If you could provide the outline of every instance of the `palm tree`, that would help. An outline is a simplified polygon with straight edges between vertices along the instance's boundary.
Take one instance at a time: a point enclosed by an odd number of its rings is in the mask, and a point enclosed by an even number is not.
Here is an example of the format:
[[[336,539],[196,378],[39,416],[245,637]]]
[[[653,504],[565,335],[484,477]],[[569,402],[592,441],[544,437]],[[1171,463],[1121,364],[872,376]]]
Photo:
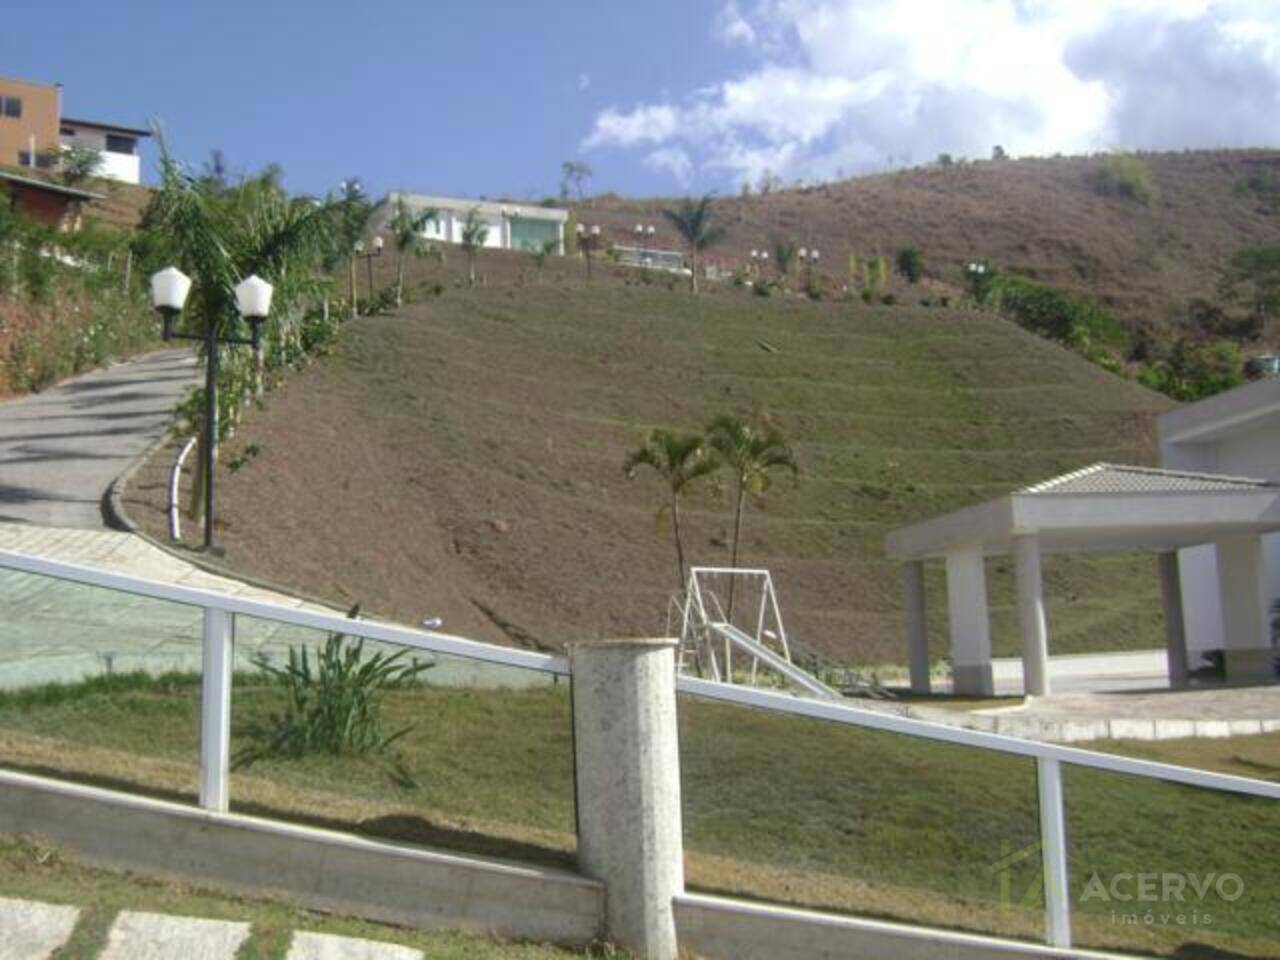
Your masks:
[[[798,244],[793,240],[775,240],[773,244],[775,266],[784,277],[789,276],[798,254]]]
[[[683,199],[679,208],[662,210],[663,214],[673,225],[689,246],[692,272],[692,289],[695,295],[698,291],[698,253],[722,241],[725,233],[724,227],[713,223],[713,212],[711,208],[711,195],[707,194],[697,201],[687,197]]]
[[[362,184],[358,177],[351,177],[341,182],[338,201],[340,214],[338,219],[345,255],[348,260],[349,275],[348,280],[351,314],[352,320],[358,316],[358,291],[356,275],[356,262],[357,246],[372,212],[372,207],[368,201]]]
[[[681,529],[680,498],[693,482],[715,471],[720,465],[707,448],[704,438],[699,434],[678,434],[669,430],[659,428],[652,431],[644,445],[631,452],[625,460],[623,468],[628,477],[633,477],[640,466],[648,466],[660,475],[668,486],[669,502],[657,510],[656,521],[661,524],[664,512],[670,514],[675,545],[678,570],[678,591],[685,588],[685,564]]]
[[[489,227],[480,216],[478,208],[472,208],[468,213],[463,225],[461,237],[461,244],[466,252],[468,259],[468,272],[469,284],[473,286],[476,282],[475,273],[475,262],[477,250],[485,244],[489,231]]]
[[[746,493],[761,497],[771,486],[771,472],[777,469],[789,469],[793,475],[798,475],[798,465],[782,433],[765,418],[758,416],[751,423],[729,413],[716,418],[707,428],[707,442],[733,474],[735,483],[735,510],[730,567],[737,569]],[[727,616],[733,617],[734,578],[730,577]]]
[[[423,255],[427,248],[422,236],[427,224],[438,220],[439,212],[436,208],[424,208],[416,211],[407,204],[402,196],[396,199],[395,213],[388,223],[397,252],[396,307],[403,306],[404,268],[407,254]]]

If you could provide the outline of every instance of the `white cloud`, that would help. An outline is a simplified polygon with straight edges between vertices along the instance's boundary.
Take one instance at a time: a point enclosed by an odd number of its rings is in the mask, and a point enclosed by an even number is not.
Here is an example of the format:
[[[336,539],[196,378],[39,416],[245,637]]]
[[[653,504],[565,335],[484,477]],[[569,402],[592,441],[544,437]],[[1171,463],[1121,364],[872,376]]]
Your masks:
[[[742,14],[737,3],[730,0],[721,10],[714,23],[714,35],[724,44],[741,44],[749,46],[754,45],[757,40],[757,35],[755,30]]]
[[[1264,144],[1280,141],[1280,5],[1272,0],[760,0],[748,8],[734,0],[723,5],[712,27],[718,41],[747,48],[757,61],[752,69],[678,98],[599,113],[584,148],[645,148],[648,157],[678,147],[689,162],[680,177],[694,177],[700,170],[732,182],[764,172],[811,179],[934,158],[940,152],[985,157],[997,142],[1013,155],[1087,151],[1113,146],[1158,147]],[[677,175],[672,164],[650,163]]]
[[[693,166],[693,161],[685,150],[679,147],[664,147],[653,151],[646,156],[644,160],[645,164],[653,169],[670,173],[682,187],[687,187],[691,181]]]

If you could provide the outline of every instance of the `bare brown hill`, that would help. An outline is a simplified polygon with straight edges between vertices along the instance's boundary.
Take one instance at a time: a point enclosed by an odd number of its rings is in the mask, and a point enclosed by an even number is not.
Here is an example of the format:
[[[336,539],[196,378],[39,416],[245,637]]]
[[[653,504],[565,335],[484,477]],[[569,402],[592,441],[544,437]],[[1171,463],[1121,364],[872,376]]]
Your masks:
[[[774,239],[789,239],[821,251],[823,272],[844,280],[850,254],[892,256],[899,247],[913,245],[923,250],[926,275],[962,287],[965,263],[985,257],[998,267],[1091,298],[1108,307],[1130,326],[1175,324],[1185,318],[1191,298],[1215,299],[1222,270],[1231,256],[1243,246],[1280,242],[1280,150],[1252,150],[1141,154],[1155,192],[1148,204],[1124,195],[1105,195],[1097,186],[1107,156],[971,162],[918,168],[765,195],[720,198],[715,206],[729,234],[710,254],[728,267],[746,264],[751,248],[768,248]],[[578,204],[577,215],[584,223],[599,224],[610,242],[631,243],[637,222],[656,225],[658,245],[676,247],[679,239],[660,213],[673,199],[631,200],[606,195]]]
[[[660,632],[675,578],[672,544],[654,517],[664,498],[657,478],[623,476],[624,455],[655,425],[696,430],[720,412],[766,408],[792,440],[802,469],[798,484],[782,478],[763,501],[751,504],[741,562],[773,569],[790,631],[802,647],[848,663],[903,660],[899,570],[883,554],[888,529],[1098,460],[1152,462],[1151,417],[1171,403],[989,313],[756,296],[745,289],[713,284],[696,299],[681,280],[599,265],[589,286],[581,263],[557,259],[539,270],[528,255],[483,253],[478,264],[484,284],[467,287],[462,256],[414,265],[419,299],[397,314],[349,322],[336,352],[295,375],[244,423],[227,452],[219,491],[228,561],[240,569],[405,622],[440,614],[447,629],[482,639],[557,648],[566,640]],[[1055,653],[1159,644],[1159,600],[1153,560],[1128,555],[1046,559]],[[690,562],[722,565],[728,558],[729,504],[706,487],[686,505]],[[165,457],[131,487],[128,509],[159,537],[164,532]],[[1010,563],[992,561],[995,645],[1003,654],[1016,651]],[[928,575],[934,611],[945,610],[939,570]],[[934,613],[935,654],[945,654],[945,617]],[[394,275],[393,255],[377,261],[381,283]]]

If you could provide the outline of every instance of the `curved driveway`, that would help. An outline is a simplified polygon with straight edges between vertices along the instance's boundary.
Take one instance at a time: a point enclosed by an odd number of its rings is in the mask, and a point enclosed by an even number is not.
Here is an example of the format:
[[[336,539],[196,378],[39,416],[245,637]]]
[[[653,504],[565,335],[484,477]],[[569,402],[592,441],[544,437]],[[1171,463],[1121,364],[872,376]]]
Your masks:
[[[172,421],[174,406],[199,377],[195,357],[189,350],[163,350],[70,379],[40,393],[0,403],[0,520],[85,529],[103,529],[102,497],[113,480],[152,443],[162,436]]]

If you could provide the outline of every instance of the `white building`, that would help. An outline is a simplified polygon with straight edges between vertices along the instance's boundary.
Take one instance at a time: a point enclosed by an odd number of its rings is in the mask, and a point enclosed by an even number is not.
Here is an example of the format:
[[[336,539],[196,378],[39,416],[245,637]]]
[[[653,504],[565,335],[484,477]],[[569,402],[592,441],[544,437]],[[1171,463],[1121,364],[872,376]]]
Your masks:
[[[138,185],[141,181],[141,162],[138,149],[139,141],[151,135],[148,131],[140,129],[62,117],[59,126],[59,139],[63,147],[83,147],[99,151],[102,163],[94,175]]]
[[[425,239],[451,243],[461,243],[464,225],[473,210],[489,229],[483,246],[496,249],[540,250],[547,241],[556,240],[556,253],[563,255],[565,226],[569,215],[567,211],[533,204],[483,201],[408,193],[391,193],[375,213],[371,226],[375,232],[385,231],[401,198],[413,210],[435,209],[439,215],[428,223],[423,233]]]
[[[1167,413],[1158,420],[1161,459],[1165,467],[1280,481],[1280,378],[1266,378]],[[1193,663],[1206,651],[1223,649],[1225,645],[1223,613],[1219,590],[1219,547],[1209,544],[1179,551],[1179,562],[1188,649]],[[1280,596],[1280,534],[1262,537],[1260,558],[1267,606]]]

